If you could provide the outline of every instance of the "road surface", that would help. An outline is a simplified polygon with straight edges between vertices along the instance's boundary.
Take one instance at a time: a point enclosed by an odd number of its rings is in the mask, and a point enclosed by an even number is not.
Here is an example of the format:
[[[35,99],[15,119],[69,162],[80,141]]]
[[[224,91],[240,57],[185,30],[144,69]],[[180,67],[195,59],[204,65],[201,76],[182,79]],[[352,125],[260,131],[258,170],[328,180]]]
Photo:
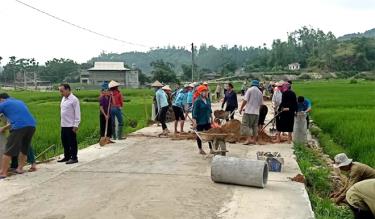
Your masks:
[[[146,137],[130,137],[115,144],[102,147],[95,145],[79,151],[80,162],[76,165],[68,165],[52,162],[40,165],[37,172],[14,176],[0,182],[0,218],[5,219],[11,218],[48,219],[77,218],[81,219],[92,218],[138,218],[192,218],[287,219],[304,219],[313,218],[310,203],[303,184],[289,181],[288,177],[293,177],[300,171],[294,157],[291,144],[279,144],[256,146],[247,146],[240,144],[231,144],[227,147],[229,151],[228,156],[256,158],[256,151],[278,151],[285,157],[285,165],[281,173],[270,173],[267,186],[263,189],[214,183],[210,178],[210,165],[211,159],[198,154],[195,141],[189,140],[174,141],[168,138]],[[137,134],[142,134],[156,136],[160,131],[161,127],[151,126],[138,131]],[[168,128],[173,129],[170,123]]]

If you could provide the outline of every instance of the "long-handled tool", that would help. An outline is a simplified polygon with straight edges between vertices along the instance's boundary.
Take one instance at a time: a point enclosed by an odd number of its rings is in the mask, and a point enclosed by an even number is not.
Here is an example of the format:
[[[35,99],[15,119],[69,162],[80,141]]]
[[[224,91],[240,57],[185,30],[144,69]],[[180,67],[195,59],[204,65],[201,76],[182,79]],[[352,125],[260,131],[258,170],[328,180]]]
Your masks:
[[[123,113],[122,112],[123,117],[127,120],[130,126],[130,127],[135,128],[136,128],[138,124],[137,120],[131,119],[128,117]]]
[[[259,132],[260,133],[264,131],[267,126],[273,122],[273,120],[274,120],[284,111],[281,111],[279,112],[265,125],[264,126]]]
[[[104,136],[102,136],[99,142],[99,145],[102,146],[103,146],[111,142],[109,137],[107,137],[108,129],[109,119],[109,115],[110,111],[111,103],[112,96],[110,96],[109,101],[109,103],[107,111],[107,115],[108,115],[106,119],[105,130]]]

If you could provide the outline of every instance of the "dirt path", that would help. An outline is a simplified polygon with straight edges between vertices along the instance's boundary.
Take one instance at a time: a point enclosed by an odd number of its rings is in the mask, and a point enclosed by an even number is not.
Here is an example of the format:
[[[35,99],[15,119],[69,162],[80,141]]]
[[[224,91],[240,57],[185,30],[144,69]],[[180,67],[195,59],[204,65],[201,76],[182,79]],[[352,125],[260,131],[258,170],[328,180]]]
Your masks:
[[[35,173],[28,173],[0,181],[0,218],[36,218],[40,219],[81,218],[222,218],[252,218],[256,219],[271,218],[305,219],[312,218],[311,208],[303,184],[289,181],[286,177],[292,177],[300,172],[291,149],[291,145],[284,144],[256,146],[246,146],[239,144],[229,144],[229,156],[255,158],[257,150],[278,151],[285,157],[285,165],[282,173],[270,173],[267,187],[263,189],[213,183],[210,178],[210,159],[198,155],[195,142],[186,140],[176,142],[166,138],[151,138],[136,136],[103,148],[94,145],[79,152],[80,164],[71,166],[54,162],[39,165],[40,170]],[[139,130],[136,134],[155,135],[160,132],[160,127],[153,126]]]

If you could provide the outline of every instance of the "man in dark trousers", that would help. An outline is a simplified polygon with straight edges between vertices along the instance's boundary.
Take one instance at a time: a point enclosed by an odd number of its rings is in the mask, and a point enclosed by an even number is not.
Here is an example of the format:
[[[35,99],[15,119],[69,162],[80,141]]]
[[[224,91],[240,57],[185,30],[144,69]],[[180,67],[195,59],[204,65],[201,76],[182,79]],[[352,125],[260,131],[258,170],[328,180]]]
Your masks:
[[[71,89],[69,84],[62,84],[59,86],[59,90],[62,97],[62,100],[60,105],[61,109],[61,136],[62,142],[64,149],[64,158],[57,162],[64,162],[67,164],[73,164],[78,162],[78,159],[77,155],[78,151],[77,136],[76,136],[81,119],[80,112],[80,106],[78,98],[71,93]]]
[[[10,163],[11,158],[18,156],[18,166],[15,172],[19,174],[23,174],[23,168],[25,164],[28,151],[31,146],[32,137],[34,136],[36,122],[24,102],[10,97],[7,93],[2,93],[0,96],[0,113],[3,113],[10,123],[10,134],[7,140],[5,151],[2,161],[2,168],[0,172],[0,179],[6,178]],[[1,128],[0,132],[2,132],[9,127],[7,126]]]
[[[238,107],[237,95],[233,88],[234,88],[232,83],[228,83],[228,88],[225,94],[225,96],[222,105],[222,110],[224,107],[225,103],[227,104],[226,107],[225,111],[229,112],[231,116],[230,115],[230,119],[234,120],[234,115],[233,111],[235,111]],[[229,118],[227,118],[227,121],[229,121]]]

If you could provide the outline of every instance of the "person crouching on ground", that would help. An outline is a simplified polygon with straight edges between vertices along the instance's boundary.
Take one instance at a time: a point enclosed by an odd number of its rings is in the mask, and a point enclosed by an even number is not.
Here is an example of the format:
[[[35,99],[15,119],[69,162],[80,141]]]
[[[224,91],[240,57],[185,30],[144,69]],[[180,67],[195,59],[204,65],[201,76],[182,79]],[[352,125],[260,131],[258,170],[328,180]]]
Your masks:
[[[297,112],[302,112],[306,114],[306,119],[307,129],[309,129],[309,125],[310,121],[309,116],[309,112],[311,112],[312,108],[311,108],[312,106],[311,101],[309,99],[302,97],[304,96],[300,96],[297,98],[297,102],[298,106]]]
[[[184,107],[186,103],[186,98],[188,90],[189,85],[188,84],[184,86],[183,90],[180,90],[176,95],[176,97],[172,105],[173,110],[175,115],[175,123],[174,128],[175,134],[179,133],[177,129],[178,123],[180,120],[180,125],[181,133],[183,133],[185,119],[184,112]]]
[[[167,95],[163,89],[161,89],[163,88],[159,86],[155,88],[157,89],[156,93],[156,101],[158,109],[158,120],[161,124],[162,126],[163,134],[168,134],[169,132],[169,131],[166,124],[166,117],[169,106],[168,102]]]
[[[335,156],[334,159],[335,163],[333,167],[338,168],[342,171],[349,173],[349,180],[345,187],[343,188],[337,193],[331,196],[332,200],[337,204],[338,204],[345,201],[346,194],[350,187],[354,185],[354,184],[363,180],[370,179],[375,179],[375,170],[367,165],[357,162],[353,162],[353,160],[348,158],[346,154],[342,153]]]
[[[197,88],[197,92],[199,93],[199,96],[194,102],[192,114],[194,125],[195,126],[197,131],[205,131],[211,129],[211,122],[213,122],[212,112],[210,99],[208,97],[208,90],[206,86],[202,85]],[[205,155],[206,153],[202,148],[202,143],[201,139],[197,136],[196,141],[197,139],[197,144],[199,151],[200,154]],[[212,153],[212,145],[210,141],[209,144],[210,153]]]
[[[12,98],[11,99],[7,93],[2,93],[0,96],[0,113],[3,113],[5,117],[9,120],[10,124],[10,134],[7,140],[5,152],[3,155],[1,168],[0,175],[0,179],[3,179],[7,177],[9,167],[11,158],[17,155],[19,159],[18,166],[15,171],[17,173],[22,174],[25,164],[27,156],[27,153],[31,145],[32,138],[35,132],[36,122],[25,103],[19,100]],[[5,129],[1,128],[0,132],[3,132]]]
[[[123,105],[124,99],[119,88],[120,84],[118,82],[114,81],[110,81],[108,87],[111,93],[111,107],[112,127],[112,133],[113,139],[117,139],[120,140],[124,139],[123,136],[123,130],[124,124],[122,112]],[[118,125],[116,130],[116,118]]]
[[[364,180],[360,182],[356,183],[347,191],[346,195],[346,199],[354,213],[355,218],[358,219],[374,219],[375,217],[375,179],[367,179],[369,180]]]
[[[112,136],[112,130],[113,126],[112,124],[111,107],[112,97],[108,89],[108,85],[109,84],[105,83],[102,85],[102,89],[101,94],[99,98],[100,116],[100,136],[102,137],[107,137],[109,140]],[[105,130],[107,127],[107,135],[105,136]]]
[[[229,112],[231,116],[230,115],[230,119],[234,120],[234,113],[233,113],[238,107],[237,95],[233,88],[234,88],[232,83],[228,83],[228,89],[225,95],[221,108],[223,109],[226,102],[226,105],[227,103],[225,111]],[[225,119],[228,121],[229,121],[229,118]]]
[[[244,110],[244,114],[242,120],[242,124],[246,133],[242,133],[248,136],[247,141],[243,144],[247,145],[251,144],[255,144],[257,139],[258,133],[258,126],[260,107],[263,103],[263,95],[260,89],[259,88],[259,81],[257,80],[253,80],[251,84],[251,87],[246,91],[242,104],[240,108],[240,115]]]

